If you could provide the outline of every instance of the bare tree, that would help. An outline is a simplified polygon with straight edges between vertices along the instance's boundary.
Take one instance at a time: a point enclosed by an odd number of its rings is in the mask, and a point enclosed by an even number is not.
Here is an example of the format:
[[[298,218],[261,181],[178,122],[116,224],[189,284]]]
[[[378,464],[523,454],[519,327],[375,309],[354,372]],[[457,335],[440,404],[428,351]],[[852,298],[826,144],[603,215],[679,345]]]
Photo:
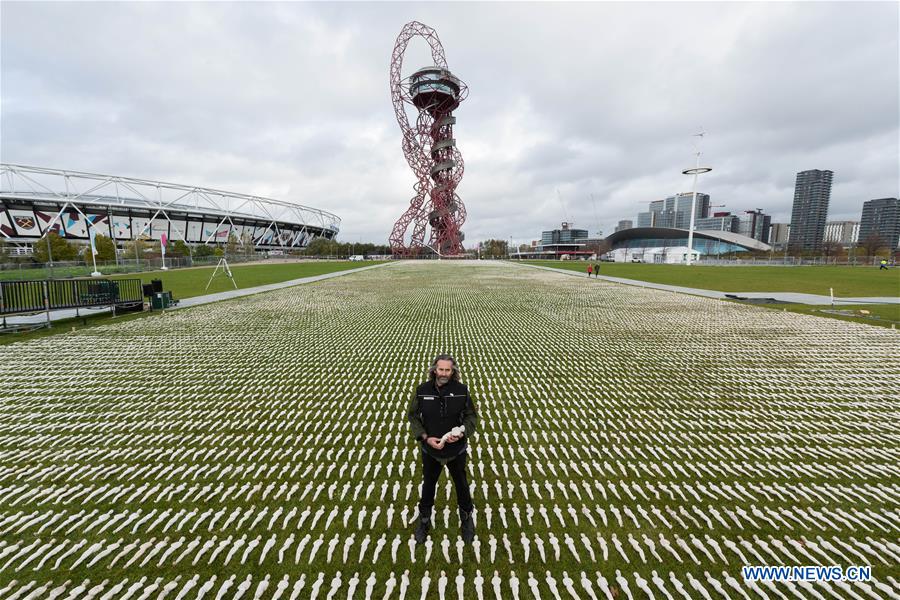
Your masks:
[[[859,247],[863,249],[865,257],[868,259],[877,254],[880,250],[886,246],[886,245],[882,237],[876,233],[872,233],[859,243]]]
[[[842,245],[838,242],[834,241],[824,241],[821,247],[823,255],[827,262],[829,258],[837,256],[841,253],[842,249]]]
[[[611,248],[611,244],[605,239],[598,240],[593,240],[587,244],[586,243],[585,249],[593,253],[599,258],[603,254],[607,253]]]

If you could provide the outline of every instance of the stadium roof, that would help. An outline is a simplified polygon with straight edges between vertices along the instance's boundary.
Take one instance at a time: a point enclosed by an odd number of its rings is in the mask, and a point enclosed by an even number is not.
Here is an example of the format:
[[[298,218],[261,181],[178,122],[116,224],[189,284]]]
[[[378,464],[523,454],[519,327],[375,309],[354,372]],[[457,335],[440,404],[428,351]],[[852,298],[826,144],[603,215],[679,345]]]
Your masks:
[[[648,238],[663,239],[682,239],[688,237],[689,231],[685,229],[657,227],[637,227],[616,231],[605,239],[612,245],[618,242],[634,239]],[[694,238],[718,240],[747,248],[748,250],[767,251],[771,250],[771,246],[752,238],[734,232],[714,230],[694,230]]]
[[[113,207],[211,215],[228,219],[254,219],[270,222],[285,222],[314,227],[336,233],[340,230],[341,219],[333,213],[291,202],[208,188],[125,177],[6,164],[0,164],[0,196],[8,202],[22,201],[34,203],[76,204],[82,206]]]

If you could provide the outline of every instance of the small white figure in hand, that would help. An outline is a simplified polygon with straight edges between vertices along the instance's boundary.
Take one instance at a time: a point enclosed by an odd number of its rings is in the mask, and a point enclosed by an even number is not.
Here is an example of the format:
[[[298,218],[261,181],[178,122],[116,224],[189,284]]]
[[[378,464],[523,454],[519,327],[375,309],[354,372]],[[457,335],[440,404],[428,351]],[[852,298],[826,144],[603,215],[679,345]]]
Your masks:
[[[465,430],[465,425],[454,427],[437,441],[429,444],[436,449],[442,449],[446,443],[454,443],[463,437]]]

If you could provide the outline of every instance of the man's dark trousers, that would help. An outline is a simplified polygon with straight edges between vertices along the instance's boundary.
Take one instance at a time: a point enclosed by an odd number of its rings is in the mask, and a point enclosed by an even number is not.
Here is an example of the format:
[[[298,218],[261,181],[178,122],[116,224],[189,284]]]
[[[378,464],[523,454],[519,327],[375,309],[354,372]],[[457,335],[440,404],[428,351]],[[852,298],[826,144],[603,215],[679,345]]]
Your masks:
[[[443,468],[440,462],[422,449],[423,465],[423,474],[424,478],[422,486],[421,499],[419,504],[420,516],[425,517],[430,517],[434,503],[436,487]],[[473,505],[465,470],[467,454],[464,452],[446,464],[447,468],[453,481],[457,496],[459,510],[469,513],[473,510]]]

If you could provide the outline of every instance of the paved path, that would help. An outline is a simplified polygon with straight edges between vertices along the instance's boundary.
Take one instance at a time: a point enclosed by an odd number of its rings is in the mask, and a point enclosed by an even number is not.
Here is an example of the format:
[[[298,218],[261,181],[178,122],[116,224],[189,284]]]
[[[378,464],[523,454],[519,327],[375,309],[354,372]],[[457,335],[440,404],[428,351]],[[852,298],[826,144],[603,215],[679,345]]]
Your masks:
[[[701,296],[718,299],[736,299],[728,296],[735,296],[752,299],[769,298],[782,302],[812,305],[832,305],[832,300],[830,296],[788,292],[725,292],[656,283],[630,279],[600,275],[596,278],[616,283]],[[853,298],[834,298],[833,304],[838,305],[869,304],[900,304],[900,297],[855,297]],[[524,264],[522,266],[552,271],[573,276],[586,277],[586,273],[570,270],[536,265]]]
[[[242,289],[234,289],[218,293],[192,297],[180,300],[178,304],[167,310],[175,310],[219,301],[226,300],[313,282],[385,266],[392,263],[387,262],[381,264],[334,272]],[[111,312],[110,307],[102,307],[98,308],[89,308],[54,310],[49,313],[52,321],[82,317]],[[43,323],[47,321],[47,314],[42,312],[38,314],[6,317],[7,325],[27,325]]]

